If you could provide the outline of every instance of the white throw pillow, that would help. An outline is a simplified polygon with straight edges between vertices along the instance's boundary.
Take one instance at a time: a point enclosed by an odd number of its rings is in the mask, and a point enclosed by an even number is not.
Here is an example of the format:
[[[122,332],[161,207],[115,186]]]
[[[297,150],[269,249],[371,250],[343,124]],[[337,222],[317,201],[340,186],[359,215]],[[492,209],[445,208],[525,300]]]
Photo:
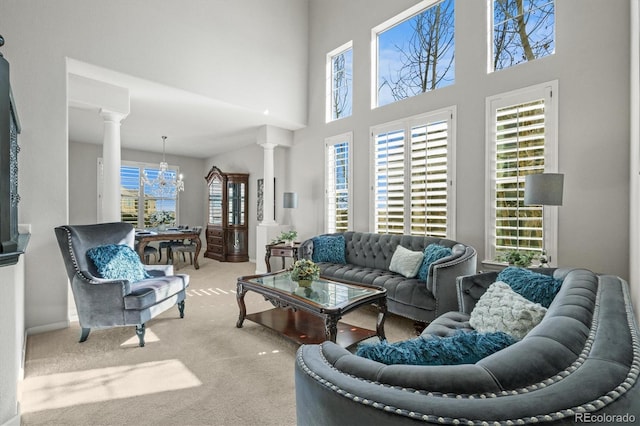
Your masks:
[[[402,246],[398,245],[392,257],[389,269],[390,271],[398,273],[408,278],[414,278],[417,274],[422,263],[424,255],[422,251],[417,252],[406,249]]]
[[[511,335],[517,339],[521,339],[542,320],[548,310],[538,303],[531,302],[512,290],[510,286],[501,280],[492,284],[477,302],[470,316],[470,325],[479,332],[492,332],[501,331]]]

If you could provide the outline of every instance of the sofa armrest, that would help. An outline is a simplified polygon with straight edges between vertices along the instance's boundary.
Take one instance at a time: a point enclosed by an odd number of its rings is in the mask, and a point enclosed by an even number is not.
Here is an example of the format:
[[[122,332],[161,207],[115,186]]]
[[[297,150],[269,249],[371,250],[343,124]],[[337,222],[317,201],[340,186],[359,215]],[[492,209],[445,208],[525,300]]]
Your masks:
[[[123,297],[131,291],[130,281],[126,280],[113,280],[96,277],[87,271],[82,271],[73,277],[72,286],[75,290],[77,289],[85,292],[89,291],[92,293],[98,294],[102,292],[106,294],[116,293],[120,294],[120,297]]]
[[[108,280],[97,278],[93,279],[89,279],[81,273],[77,273],[72,279],[71,284],[79,321],[82,328],[92,328],[98,324],[105,325],[101,320],[104,318],[112,318],[111,324],[120,324],[124,323],[124,296],[131,292],[130,283],[126,280]]]
[[[298,250],[298,258],[301,259],[305,259],[310,260],[312,259],[313,251],[313,239],[308,239],[304,241],[303,241],[299,247]]]
[[[443,259],[439,262],[435,262],[431,265],[432,273],[428,278],[427,282],[427,286],[432,292],[436,300],[436,317],[450,311],[459,311],[456,282],[458,276],[469,275],[476,273],[477,263],[477,251],[472,247],[468,246],[464,246],[464,252],[460,255]]]
[[[470,314],[476,303],[492,283],[496,281],[498,274],[495,270],[490,272],[463,276],[459,276],[456,281],[457,294],[459,310],[467,314]]]
[[[153,277],[170,276],[174,275],[174,270],[173,265],[169,264],[165,265],[144,265],[144,269],[148,272],[147,273]]]

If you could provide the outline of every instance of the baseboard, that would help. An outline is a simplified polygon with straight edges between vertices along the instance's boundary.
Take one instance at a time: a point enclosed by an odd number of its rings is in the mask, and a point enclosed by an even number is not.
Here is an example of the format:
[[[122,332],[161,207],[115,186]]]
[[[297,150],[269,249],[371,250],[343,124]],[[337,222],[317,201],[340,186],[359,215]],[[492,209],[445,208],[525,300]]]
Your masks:
[[[18,401],[17,408],[17,414],[9,419],[1,425],[0,426],[20,426],[21,424],[21,420],[20,405]]]
[[[70,326],[70,322],[67,320],[60,322],[33,327],[28,328],[26,331],[27,336],[30,335],[38,334],[51,331],[67,328]]]
[[[21,381],[24,379],[24,375],[26,358],[27,338],[27,331],[25,330],[24,332],[22,349],[21,356],[20,369],[18,373],[18,380]]]

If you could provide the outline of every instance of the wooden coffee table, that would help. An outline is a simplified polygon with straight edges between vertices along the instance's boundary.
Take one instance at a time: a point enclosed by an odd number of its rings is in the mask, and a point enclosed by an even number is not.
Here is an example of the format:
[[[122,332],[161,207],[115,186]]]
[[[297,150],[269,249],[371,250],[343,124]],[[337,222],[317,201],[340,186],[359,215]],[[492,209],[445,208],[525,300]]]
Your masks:
[[[240,277],[237,282],[237,301],[239,308],[239,316],[236,326],[241,328],[245,319],[258,323],[276,331],[299,344],[314,344],[329,340],[346,347],[370,337],[377,335],[381,340],[385,339],[384,330],[384,323],[387,311],[386,289],[378,287],[370,287],[320,278],[313,281],[310,287],[301,287],[291,279],[288,270],[269,274]],[[343,315],[353,310],[366,305],[374,305],[378,311],[375,331],[339,322]],[[275,308],[260,312],[247,314],[244,298],[248,291],[256,292],[272,303]]]

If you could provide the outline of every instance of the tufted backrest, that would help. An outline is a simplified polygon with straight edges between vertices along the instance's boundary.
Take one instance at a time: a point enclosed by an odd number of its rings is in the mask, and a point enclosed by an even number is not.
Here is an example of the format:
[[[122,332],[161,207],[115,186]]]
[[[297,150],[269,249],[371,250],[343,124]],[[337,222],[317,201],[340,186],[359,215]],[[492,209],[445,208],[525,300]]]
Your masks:
[[[586,346],[593,320],[599,281],[598,276],[584,268],[566,271],[561,288],[541,322],[518,343],[482,360],[478,364],[489,371],[504,389],[516,389],[548,378],[570,366],[578,357]],[[521,367],[524,360],[529,364],[526,370]],[[612,289],[605,287],[600,290],[607,292]],[[556,271],[555,276],[561,271]]]
[[[458,243],[452,240],[430,237],[403,235],[380,234],[356,232],[350,231],[343,234],[345,238],[345,255],[347,263],[365,267],[388,270],[394,253],[398,245],[413,251],[423,251],[428,245],[433,243],[452,248]]]
[[[572,268],[550,271],[555,278],[563,278],[563,284],[542,321],[520,341],[471,365],[431,366],[396,365],[385,366],[344,352],[340,353],[323,352],[328,360],[344,373],[398,387],[458,394],[495,393],[505,391],[507,395],[531,394],[531,399],[536,402],[535,391],[550,387],[553,400],[561,404],[563,399],[570,400],[579,393],[597,395],[614,395],[624,391],[625,386],[635,384],[640,358],[637,329],[634,321],[627,283],[618,277],[596,274],[585,269]],[[575,389],[575,383],[582,383],[583,388]],[[566,386],[561,383],[566,380]]]
[[[122,222],[116,222],[112,223],[107,223],[87,225],[66,225],[55,228],[56,237],[64,260],[68,275],[70,280],[73,280],[73,276],[80,271],[89,271],[91,275],[96,276],[97,272],[93,263],[88,257],[86,253],[91,248],[103,245],[114,244],[118,245],[125,244],[133,248],[135,235],[134,231],[134,227],[130,224]]]

